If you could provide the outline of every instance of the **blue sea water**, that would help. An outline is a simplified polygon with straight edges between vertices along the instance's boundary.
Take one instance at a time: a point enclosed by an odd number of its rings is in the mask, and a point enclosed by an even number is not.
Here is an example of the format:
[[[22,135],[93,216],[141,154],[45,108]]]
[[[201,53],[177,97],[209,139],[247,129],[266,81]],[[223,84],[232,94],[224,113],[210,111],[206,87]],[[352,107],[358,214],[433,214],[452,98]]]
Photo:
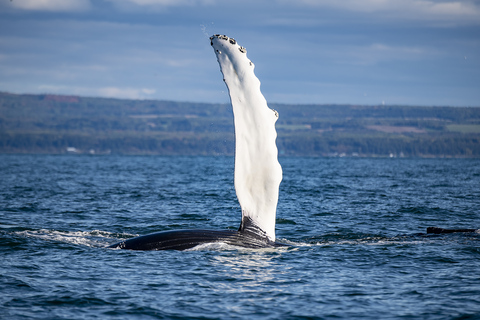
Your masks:
[[[284,173],[277,214],[277,239],[293,245],[289,248],[255,250],[216,245],[205,246],[185,252],[171,251],[133,251],[106,249],[107,245],[137,235],[165,230],[189,228],[237,229],[241,215],[233,184],[233,157],[92,156],[80,155],[0,155],[0,318],[7,319],[480,319],[480,233],[425,235],[427,226],[451,228],[480,228],[480,160],[462,159],[280,158]]]

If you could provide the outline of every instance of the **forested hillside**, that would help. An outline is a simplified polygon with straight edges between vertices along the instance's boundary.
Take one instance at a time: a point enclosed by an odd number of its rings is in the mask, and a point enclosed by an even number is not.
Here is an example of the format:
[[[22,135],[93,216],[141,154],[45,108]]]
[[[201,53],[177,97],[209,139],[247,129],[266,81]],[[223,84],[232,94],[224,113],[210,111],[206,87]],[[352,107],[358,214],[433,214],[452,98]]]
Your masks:
[[[230,155],[234,153],[234,137],[233,116],[230,105],[146,100],[128,100],[50,95],[21,95],[0,93],[0,153],[30,153],[151,154],[176,155]],[[277,144],[281,155],[312,156],[454,157],[480,157],[480,107],[355,106],[351,105],[300,105],[270,104],[281,115],[277,123]]]

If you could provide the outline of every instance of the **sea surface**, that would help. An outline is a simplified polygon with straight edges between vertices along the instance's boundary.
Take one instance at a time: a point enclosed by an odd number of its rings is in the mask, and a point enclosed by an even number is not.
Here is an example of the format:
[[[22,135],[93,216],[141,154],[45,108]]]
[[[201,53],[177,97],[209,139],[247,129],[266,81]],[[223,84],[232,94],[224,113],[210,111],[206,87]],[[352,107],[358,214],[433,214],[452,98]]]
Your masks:
[[[277,213],[277,239],[293,246],[287,248],[252,250],[217,244],[207,245],[187,251],[134,251],[107,249],[108,245],[134,236],[165,230],[191,228],[238,229],[241,215],[233,184],[233,157],[90,156],[86,155],[0,155],[0,319],[480,319],[480,232],[437,235],[426,235],[427,226],[450,228],[480,228],[480,159],[454,159],[280,158],[284,173]]]

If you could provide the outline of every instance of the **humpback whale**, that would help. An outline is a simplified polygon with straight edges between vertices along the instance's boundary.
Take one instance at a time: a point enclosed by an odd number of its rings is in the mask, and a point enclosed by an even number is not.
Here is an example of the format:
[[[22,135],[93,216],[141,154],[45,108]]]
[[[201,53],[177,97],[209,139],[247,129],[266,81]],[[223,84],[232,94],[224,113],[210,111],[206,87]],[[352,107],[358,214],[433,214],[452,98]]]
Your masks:
[[[278,151],[276,145],[276,136],[275,123],[279,117],[277,111],[269,108],[265,99],[260,90],[260,82],[254,73],[254,65],[247,57],[245,48],[239,45],[235,39],[216,34],[209,39],[214,50],[229,93],[234,116],[235,138],[235,158],[234,181],[236,195],[241,207],[242,219],[238,230],[180,230],[160,232],[131,238],[109,246],[111,248],[138,250],[183,250],[207,243],[221,242],[231,245],[249,248],[257,248],[287,246],[276,241],[275,232],[276,209],[278,200],[279,186],[282,179],[282,169],[278,161]]]

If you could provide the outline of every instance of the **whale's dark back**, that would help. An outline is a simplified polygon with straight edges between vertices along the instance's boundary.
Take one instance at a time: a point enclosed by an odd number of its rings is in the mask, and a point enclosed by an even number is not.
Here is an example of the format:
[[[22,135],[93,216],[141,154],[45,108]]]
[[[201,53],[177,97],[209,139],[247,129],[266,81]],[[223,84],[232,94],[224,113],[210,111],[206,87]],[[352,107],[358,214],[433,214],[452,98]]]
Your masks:
[[[108,248],[113,248],[135,250],[184,250],[192,248],[201,244],[209,243],[222,242],[230,245],[248,248],[262,248],[284,246],[286,245],[277,242],[273,242],[263,237],[257,236],[251,233],[232,230],[209,230],[196,229],[192,230],[181,230],[167,231],[155,233],[128,239],[112,245]]]

